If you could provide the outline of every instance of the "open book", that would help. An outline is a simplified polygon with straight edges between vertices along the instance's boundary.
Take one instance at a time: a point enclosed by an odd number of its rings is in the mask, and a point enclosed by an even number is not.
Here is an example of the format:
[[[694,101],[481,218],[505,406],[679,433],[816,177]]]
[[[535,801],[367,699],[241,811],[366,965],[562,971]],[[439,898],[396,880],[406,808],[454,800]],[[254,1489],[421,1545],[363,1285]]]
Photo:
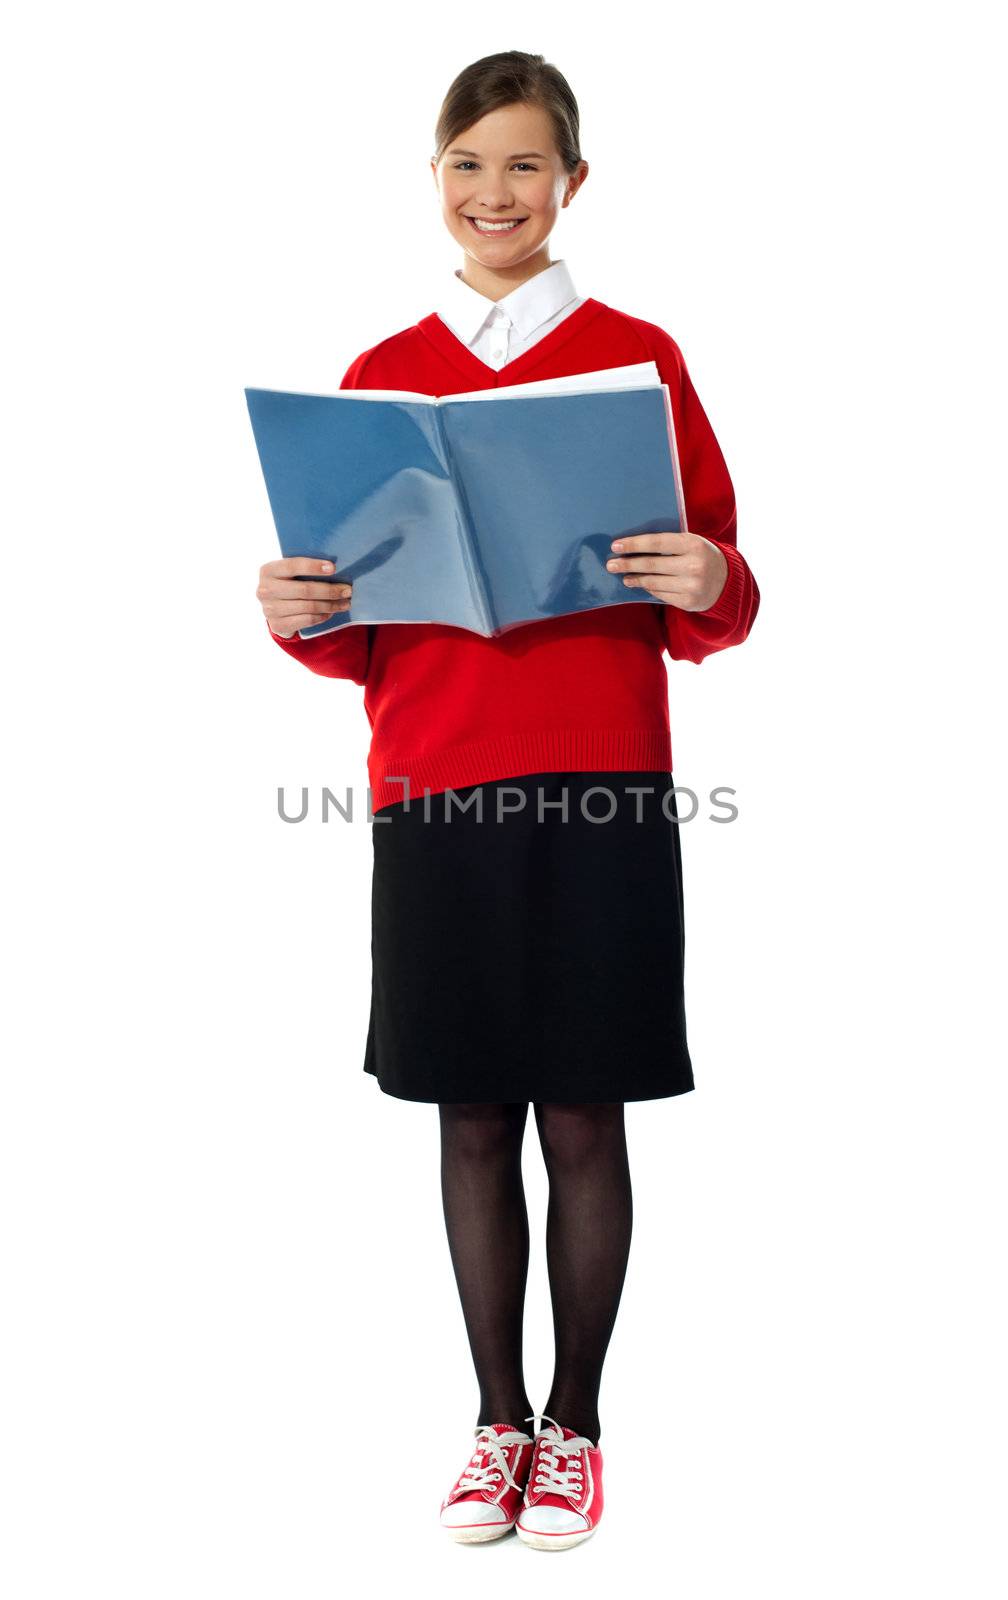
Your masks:
[[[245,388],[249,413],[282,554],[333,560],[336,580],[353,583],[350,611],[299,632],[303,638],[362,623],[437,622],[492,637],[524,623],[616,604],[657,603],[647,591],[628,587],[605,566],[616,536],[687,528],[670,396],[653,361],[555,379],[438,397],[406,392],[350,389],[328,396]]]

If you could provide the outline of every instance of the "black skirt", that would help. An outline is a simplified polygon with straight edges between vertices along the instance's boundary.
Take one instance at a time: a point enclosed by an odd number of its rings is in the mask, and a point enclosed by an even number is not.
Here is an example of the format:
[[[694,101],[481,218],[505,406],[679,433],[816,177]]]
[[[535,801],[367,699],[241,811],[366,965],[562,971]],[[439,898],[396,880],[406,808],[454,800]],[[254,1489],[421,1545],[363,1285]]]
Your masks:
[[[402,1099],[432,1102],[614,1102],[673,1096],[694,1088],[685,1024],[683,987],[684,929],[679,827],[671,772],[547,772],[453,789],[380,808],[373,817],[372,998],[364,1070],[375,1075],[382,1090]]]

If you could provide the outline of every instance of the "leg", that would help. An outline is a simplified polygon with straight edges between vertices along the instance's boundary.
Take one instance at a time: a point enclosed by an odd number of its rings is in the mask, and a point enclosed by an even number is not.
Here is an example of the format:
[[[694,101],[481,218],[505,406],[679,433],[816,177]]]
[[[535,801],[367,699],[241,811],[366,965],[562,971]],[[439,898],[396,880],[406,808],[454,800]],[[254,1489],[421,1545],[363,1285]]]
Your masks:
[[[546,1245],[555,1334],[555,1366],[552,1386],[544,1413],[599,1443],[598,1399],[603,1365],[619,1305],[627,1265],[632,1227],[632,1196],[622,1103],[571,1105],[535,1105],[535,1115],[549,1180]]]
[[[449,1246],[480,1391],[478,1423],[510,1422],[520,1429],[533,1410],[524,1384],[522,1355],[524,1302],[529,1256],[529,1229],[521,1166],[521,1152],[528,1107],[528,1102],[516,1104],[440,1104],[442,1197]]]

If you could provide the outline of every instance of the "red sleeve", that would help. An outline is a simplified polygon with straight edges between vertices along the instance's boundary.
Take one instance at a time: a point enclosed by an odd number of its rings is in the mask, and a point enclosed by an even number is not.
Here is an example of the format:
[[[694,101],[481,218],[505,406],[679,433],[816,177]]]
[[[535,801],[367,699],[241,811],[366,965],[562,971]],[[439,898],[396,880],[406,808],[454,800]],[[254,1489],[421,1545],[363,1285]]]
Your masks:
[[[654,356],[661,378],[669,387],[686,509],[686,527],[719,547],[727,562],[727,577],[718,599],[703,612],[689,612],[672,605],[660,605],[669,657],[700,662],[708,655],[746,640],[758,611],[760,597],[756,581],[743,555],[737,550],[735,493],[722,452],[693,384],[678,346],[663,330],[656,328]]]
[[[355,624],[321,635],[315,635],[305,639],[296,634],[289,639],[282,638],[270,631],[270,635],[278,646],[313,671],[323,676],[348,679],[362,685],[366,683],[373,629],[371,625]]]
[[[356,624],[336,629],[331,633],[302,638],[296,633],[289,639],[281,638],[270,630],[270,635],[279,647],[311,670],[323,676],[348,679],[362,685],[366,683],[374,625]],[[367,349],[354,359],[341,380],[340,389],[364,387],[363,373],[372,349]]]

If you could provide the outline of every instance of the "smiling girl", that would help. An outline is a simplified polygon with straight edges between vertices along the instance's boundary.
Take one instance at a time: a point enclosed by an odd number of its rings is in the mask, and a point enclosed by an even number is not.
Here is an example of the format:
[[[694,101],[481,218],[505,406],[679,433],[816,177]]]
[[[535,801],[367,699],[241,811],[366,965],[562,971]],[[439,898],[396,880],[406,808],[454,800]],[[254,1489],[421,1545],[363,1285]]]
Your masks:
[[[756,582],[736,543],[736,504],[728,469],[675,341],[658,326],[578,293],[565,260],[550,260],[549,237],[589,175],[580,149],[578,105],[563,75],[539,56],[510,50],[475,61],[453,81],[438,116],[431,170],[444,224],[463,257],[432,312],[359,354],[341,386],[449,395],[654,360],[671,393],[689,530],[615,539],[608,568],[653,597],[654,604],[616,604],[525,625],[492,639],[440,624],[361,625],[302,640],[297,630],[352,610],[352,585],[328,564],[304,557],[267,562],[257,592],[277,645],[315,672],[360,683],[372,732],[368,763],[373,808],[372,999],[364,1066],[387,1094],[439,1106],[441,1187],[448,1241],[479,1388],[475,1450],[441,1506],[440,1522],[453,1539],[482,1543],[511,1531],[536,1549],[565,1549],[594,1533],[602,1513],[599,1383],[624,1283],[633,1220],[624,1103],[674,1096],[694,1088],[683,1002],[683,892],[664,656],[693,661],[746,640],[760,604]],[[549,1180],[546,1246],[555,1335],[554,1378],[543,1411],[534,1413],[524,1382],[521,1339],[530,1241],[520,1155],[530,1104]]]

